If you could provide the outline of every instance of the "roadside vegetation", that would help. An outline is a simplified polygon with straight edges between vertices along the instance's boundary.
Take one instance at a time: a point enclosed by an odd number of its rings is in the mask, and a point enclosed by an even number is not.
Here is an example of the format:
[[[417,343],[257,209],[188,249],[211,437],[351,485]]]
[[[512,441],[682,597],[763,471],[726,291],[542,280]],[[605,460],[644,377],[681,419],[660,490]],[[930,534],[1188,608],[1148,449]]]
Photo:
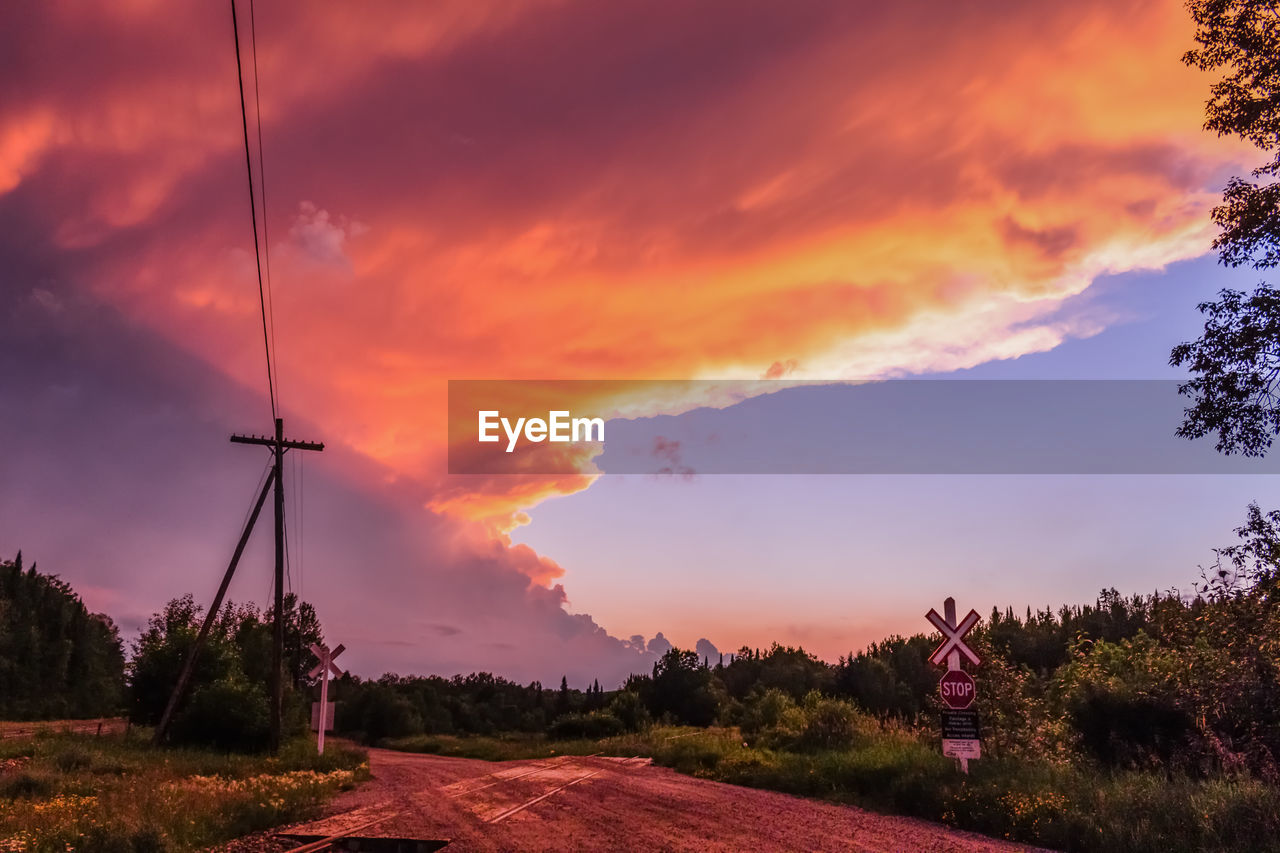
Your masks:
[[[249,833],[310,817],[332,796],[368,777],[364,751],[331,743],[322,758],[307,731],[305,708],[313,683],[304,674],[315,662],[308,645],[322,639],[314,609],[290,595],[285,598],[286,736],[290,738],[278,756],[268,756],[269,718],[267,694],[272,612],[230,602],[220,612],[176,715],[167,745],[153,747],[151,726],[157,721],[198,632],[204,614],[189,596],[169,602],[132,644],[127,662],[118,632],[108,617],[91,613],[67,583],[23,564],[21,553],[12,561],[0,561],[0,719],[19,722],[0,723],[0,851],[86,851],[90,853],[152,853],[202,850]]]
[[[1252,851],[1280,848],[1280,549],[1280,515],[1251,507],[1237,545],[1221,549],[1192,591],[1127,597],[1105,590],[1093,605],[1032,612],[993,611],[970,638],[986,662],[977,674],[984,755],[965,777],[939,750],[937,670],[926,661],[938,637],[893,637],[830,665],[796,648],[744,649],[714,661],[675,648],[616,691],[521,685],[487,674],[442,678],[339,679],[333,690],[340,702],[339,727],[359,739],[397,749],[499,760],[597,753],[650,757],[660,764],[705,778],[817,797],[934,820],[987,834],[1070,851]]]
[[[935,733],[875,719],[838,700],[811,700],[842,704],[854,734],[845,744],[809,750],[798,746],[799,732],[788,728],[766,730],[745,740],[739,727],[650,727],[640,732],[598,740],[557,741],[538,734],[465,735],[421,735],[383,741],[383,747],[497,761],[600,753],[622,757],[643,756],[680,772],[717,781],[807,796],[936,821],[985,834],[1059,850],[1171,853],[1198,851],[1260,851],[1280,849],[1273,839],[1280,831],[1280,790],[1260,780],[1243,776],[1208,778],[1130,770],[1109,771],[1083,762],[1039,761],[1033,756],[1002,756],[974,762],[967,777],[939,752]],[[829,705],[817,727],[826,728],[833,710]],[[793,724],[813,713],[792,714]]]
[[[319,757],[310,739],[291,740],[276,758],[193,748],[156,748],[150,745],[149,732],[135,730],[129,735],[94,736],[47,733],[33,738],[0,741],[0,851],[112,853],[150,853],[203,850],[246,834],[313,816],[330,797],[368,777],[368,765],[363,751],[334,743]]]

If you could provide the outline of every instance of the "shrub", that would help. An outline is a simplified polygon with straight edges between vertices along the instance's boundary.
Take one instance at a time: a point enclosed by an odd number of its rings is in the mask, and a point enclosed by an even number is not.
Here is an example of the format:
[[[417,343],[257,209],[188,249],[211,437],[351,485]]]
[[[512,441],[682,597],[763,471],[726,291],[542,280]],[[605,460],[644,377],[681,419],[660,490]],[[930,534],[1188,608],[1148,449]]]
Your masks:
[[[92,757],[88,751],[78,746],[72,746],[58,752],[53,758],[54,765],[63,773],[70,773],[90,767],[92,763]]]
[[[776,729],[782,721],[786,713],[794,708],[794,702],[789,695],[776,688],[772,688],[765,691],[747,705],[743,710],[740,728],[744,736],[750,740],[763,732]]]
[[[548,730],[549,737],[562,740],[581,739],[598,739],[616,736],[622,734],[625,728],[621,720],[607,712],[592,712],[588,714],[571,713],[560,716],[552,723]]]
[[[269,706],[265,692],[261,686],[243,681],[227,679],[199,687],[192,695],[187,707],[175,721],[174,740],[181,743],[206,745],[229,751],[260,751],[268,745],[270,736]]]
[[[648,726],[651,722],[651,717],[640,696],[635,692],[628,690],[624,690],[617,693],[612,700],[608,708],[608,712],[619,720],[627,731],[637,731]]]
[[[858,733],[860,720],[874,727],[874,723],[860,714],[850,702],[823,696],[812,690],[798,707],[787,695],[776,690],[768,690],[747,712],[743,727],[744,733],[752,733],[760,745],[771,748],[807,751],[842,749],[852,745]]]
[[[1070,720],[1080,739],[1080,744],[1087,753],[1108,766],[1128,768],[1159,767],[1172,764],[1191,749],[1194,724],[1185,712],[1156,697],[1125,695],[1116,691],[1104,691],[1087,684],[1083,695],[1070,705]]]
[[[803,706],[797,710],[803,715],[797,745],[801,749],[811,750],[844,748],[852,744],[856,735],[858,714],[851,704],[841,700],[823,697],[815,691],[806,696]]]

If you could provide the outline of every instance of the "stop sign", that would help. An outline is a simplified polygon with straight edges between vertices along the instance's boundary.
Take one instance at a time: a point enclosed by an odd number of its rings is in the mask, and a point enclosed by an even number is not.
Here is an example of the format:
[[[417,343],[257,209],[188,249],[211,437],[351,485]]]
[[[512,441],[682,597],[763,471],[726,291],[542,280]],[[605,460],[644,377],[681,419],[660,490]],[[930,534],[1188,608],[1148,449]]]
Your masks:
[[[974,701],[976,694],[976,688],[974,680],[964,670],[950,670],[941,677],[939,687],[942,700],[950,708],[958,710],[968,708]]]

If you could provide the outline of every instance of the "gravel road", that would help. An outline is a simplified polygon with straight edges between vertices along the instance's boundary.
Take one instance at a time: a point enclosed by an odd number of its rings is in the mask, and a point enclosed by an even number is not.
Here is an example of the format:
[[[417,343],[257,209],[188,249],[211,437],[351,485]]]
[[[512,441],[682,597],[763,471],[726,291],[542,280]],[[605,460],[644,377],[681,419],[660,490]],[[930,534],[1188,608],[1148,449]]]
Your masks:
[[[855,808],[693,778],[639,759],[572,757],[494,763],[476,760],[370,750],[373,781],[336,799],[331,817],[289,831],[325,836],[388,814],[394,816],[358,834],[372,836],[450,840],[447,853],[470,851],[695,851],[711,853],[726,851],[928,851],[932,853],[1031,850],[915,819],[886,816]]]

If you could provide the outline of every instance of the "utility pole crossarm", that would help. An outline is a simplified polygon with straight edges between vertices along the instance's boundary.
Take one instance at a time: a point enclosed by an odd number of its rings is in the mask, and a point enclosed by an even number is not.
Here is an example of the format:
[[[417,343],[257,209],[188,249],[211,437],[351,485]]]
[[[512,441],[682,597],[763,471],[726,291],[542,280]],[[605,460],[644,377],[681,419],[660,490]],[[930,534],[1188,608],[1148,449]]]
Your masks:
[[[281,744],[283,707],[284,599],[284,477],[283,456],[287,449],[323,451],[323,443],[284,439],[283,418],[275,417],[275,436],[233,434],[230,440],[234,443],[263,446],[271,449],[274,458],[271,482],[274,488],[274,525],[275,553],[272,658],[270,693],[271,697],[271,752],[278,753]]]
[[[229,440],[234,443],[266,446],[274,449],[277,445],[277,439],[267,436],[233,434]],[[284,449],[296,449],[312,451],[323,451],[325,446],[322,442],[301,441],[284,439],[280,441],[280,446]]]

